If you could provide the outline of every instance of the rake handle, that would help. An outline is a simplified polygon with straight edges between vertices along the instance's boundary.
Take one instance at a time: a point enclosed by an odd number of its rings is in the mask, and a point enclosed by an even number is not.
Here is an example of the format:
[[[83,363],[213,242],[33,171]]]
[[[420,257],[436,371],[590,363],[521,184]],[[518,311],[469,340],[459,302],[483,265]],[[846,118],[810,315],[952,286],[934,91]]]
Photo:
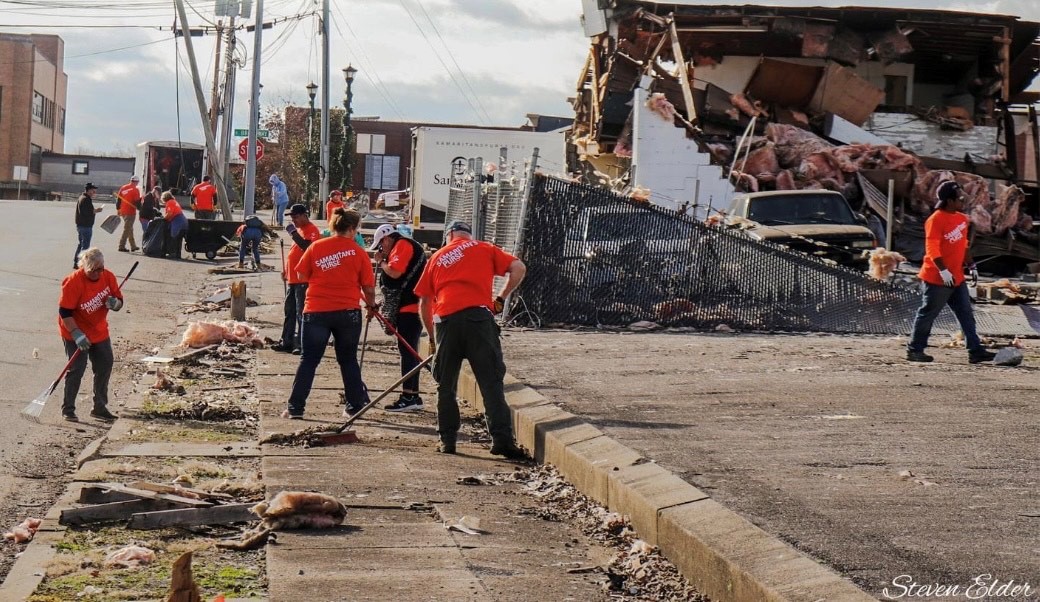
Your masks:
[[[375,309],[370,309],[371,313],[380,321],[382,325],[390,331],[400,342],[417,360],[422,361],[422,357],[408,342],[390,322]],[[428,368],[432,373],[432,368]]]
[[[78,347],[60,373],[48,389],[46,395],[49,396],[55,391],[58,385],[65,376],[79,356],[83,352]]]

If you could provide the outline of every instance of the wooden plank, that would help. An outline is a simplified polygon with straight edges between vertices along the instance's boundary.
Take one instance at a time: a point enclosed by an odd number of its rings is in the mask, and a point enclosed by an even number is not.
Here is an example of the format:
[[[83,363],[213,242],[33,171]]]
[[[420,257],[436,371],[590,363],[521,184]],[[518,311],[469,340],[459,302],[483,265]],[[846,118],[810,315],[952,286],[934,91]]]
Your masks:
[[[133,514],[130,518],[128,527],[132,529],[155,529],[173,526],[187,526],[221,524],[259,520],[257,516],[248,510],[254,504],[228,504],[199,509],[177,509]]]
[[[179,492],[184,492],[196,495],[201,499],[224,499],[229,500],[234,498],[230,495],[221,493],[215,493],[184,487],[180,487],[143,481],[136,481],[129,484],[129,487],[159,493],[179,495]]]
[[[697,116],[689,74],[688,67],[681,49],[681,45],[675,25],[674,16],[669,18],[670,34],[674,58],[678,68],[680,83],[682,87],[683,97],[687,112],[687,118],[692,124],[697,125]]]
[[[196,358],[209,352],[215,350],[219,347],[219,344],[215,344],[197,349],[183,354],[174,358],[173,363],[182,363],[192,361]]]
[[[127,493],[143,499],[160,499],[171,503],[178,506],[196,507],[196,508],[213,506],[214,505],[210,502],[170,494],[160,493],[129,487],[119,484],[109,484],[104,487],[116,492]]]
[[[165,500],[150,499],[133,500],[92,505],[80,508],[74,508],[63,510],[60,515],[59,524],[70,526],[101,522],[124,520],[137,513],[168,509],[174,504]]]
[[[81,488],[78,502],[85,504],[99,504],[126,501],[139,500],[145,498],[122,491],[115,491],[104,485],[89,485]]]

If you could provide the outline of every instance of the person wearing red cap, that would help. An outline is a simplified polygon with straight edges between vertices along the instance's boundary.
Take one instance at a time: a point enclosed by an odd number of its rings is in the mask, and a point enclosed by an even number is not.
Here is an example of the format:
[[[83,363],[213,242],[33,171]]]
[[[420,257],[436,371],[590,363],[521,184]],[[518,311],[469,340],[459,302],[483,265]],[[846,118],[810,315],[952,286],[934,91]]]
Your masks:
[[[330,222],[336,208],[347,208],[344,202],[343,192],[337,189],[330,191],[330,197],[325,206],[325,219]]]
[[[484,402],[486,423],[492,439],[491,454],[504,456],[509,459],[521,459],[527,456],[515,443],[510,410],[505,400],[503,379],[506,371],[501,348],[499,327],[493,317],[504,309],[503,299],[518,287],[526,273],[526,267],[522,261],[490,243],[473,239],[470,226],[466,222],[454,221],[444,231],[448,242],[431,257],[414,290],[420,301],[420,314],[428,333],[434,333],[436,342],[430,341],[431,351],[436,353],[434,376],[438,384],[438,431],[441,440],[440,449],[442,453],[455,454],[460,417],[456,394],[459,375],[463,360],[468,360],[478,384]],[[508,280],[497,298],[493,298],[492,285],[494,276],[507,276]]]
[[[936,191],[935,211],[925,222],[925,256],[918,276],[922,282],[922,304],[916,314],[911,338],[907,346],[906,359],[912,362],[931,362],[934,358],[925,352],[933,324],[944,307],[950,306],[962,329],[971,364],[994,360],[995,354],[985,349],[978,336],[964,271],[966,265],[976,274],[969,247],[970,230],[968,217],[962,212],[966,204],[959,185],[953,181],[946,181],[939,185]]]
[[[137,175],[133,175],[128,183],[122,186],[117,192],[117,212],[123,221],[123,228],[118,247],[119,252],[138,251],[133,231],[137,213],[141,199],[141,193],[138,187],[140,179]],[[131,247],[128,251],[126,245],[128,241]]]

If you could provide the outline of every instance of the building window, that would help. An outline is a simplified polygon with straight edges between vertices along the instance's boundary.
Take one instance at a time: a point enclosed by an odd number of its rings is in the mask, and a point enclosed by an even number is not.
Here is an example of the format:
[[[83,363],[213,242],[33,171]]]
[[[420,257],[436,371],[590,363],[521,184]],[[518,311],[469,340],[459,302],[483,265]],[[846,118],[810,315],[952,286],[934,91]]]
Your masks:
[[[89,175],[89,162],[87,161],[74,160],[72,163],[72,174],[77,175]]]
[[[358,154],[375,154],[380,155],[385,153],[386,143],[386,136],[381,134],[356,134],[356,147],[355,152]]]
[[[43,123],[44,115],[44,104],[46,100],[42,94],[34,91],[32,106],[32,116],[33,120],[39,123]]]
[[[42,166],[42,147],[31,143],[31,150],[29,170],[34,174],[40,174]]]
[[[65,108],[61,108],[60,110],[59,133],[63,135],[65,134],[66,112]]]

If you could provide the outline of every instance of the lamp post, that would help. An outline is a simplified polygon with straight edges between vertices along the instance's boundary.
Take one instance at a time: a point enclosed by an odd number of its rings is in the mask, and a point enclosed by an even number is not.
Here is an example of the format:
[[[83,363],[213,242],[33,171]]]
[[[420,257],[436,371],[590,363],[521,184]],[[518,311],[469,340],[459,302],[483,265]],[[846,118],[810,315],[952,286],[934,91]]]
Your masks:
[[[309,115],[307,123],[308,133],[307,158],[306,165],[306,187],[308,203],[312,210],[314,207],[314,195],[312,182],[313,178],[314,166],[313,129],[313,125],[315,110],[315,98],[318,87],[316,83],[310,82],[306,87],[309,99]],[[320,211],[321,203],[317,203],[318,207],[317,217],[321,218]]]
[[[340,188],[345,192],[352,189],[352,170],[353,152],[352,147],[353,129],[351,123],[352,82],[358,70],[349,65],[343,69],[346,85],[346,96],[344,101],[345,113],[343,130],[344,128],[343,146],[341,152],[341,161],[343,165],[343,181]]]

